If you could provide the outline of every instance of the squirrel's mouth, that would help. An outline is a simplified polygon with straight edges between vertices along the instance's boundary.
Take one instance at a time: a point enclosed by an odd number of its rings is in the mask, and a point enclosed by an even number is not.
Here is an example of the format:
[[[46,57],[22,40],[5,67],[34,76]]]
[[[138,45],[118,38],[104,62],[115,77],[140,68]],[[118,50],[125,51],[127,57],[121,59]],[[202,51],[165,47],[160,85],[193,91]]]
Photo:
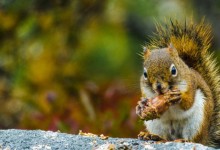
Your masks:
[[[169,88],[164,88],[163,89],[159,89],[153,90],[159,95],[164,94],[168,92]]]

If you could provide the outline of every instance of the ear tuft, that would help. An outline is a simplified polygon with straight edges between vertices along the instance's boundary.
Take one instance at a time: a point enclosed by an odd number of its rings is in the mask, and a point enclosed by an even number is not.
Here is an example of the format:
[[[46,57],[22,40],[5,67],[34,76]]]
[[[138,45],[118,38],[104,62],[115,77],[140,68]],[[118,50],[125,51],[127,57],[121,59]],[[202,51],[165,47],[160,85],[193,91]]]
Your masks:
[[[150,54],[150,50],[145,46],[143,46],[143,50],[144,58],[145,60]]]
[[[172,43],[172,41],[168,47],[168,51],[171,55],[175,55],[178,56],[178,52],[177,51]]]
[[[169,46],[169,49],[174,49],[174,46],[172,42],[171,42]]]

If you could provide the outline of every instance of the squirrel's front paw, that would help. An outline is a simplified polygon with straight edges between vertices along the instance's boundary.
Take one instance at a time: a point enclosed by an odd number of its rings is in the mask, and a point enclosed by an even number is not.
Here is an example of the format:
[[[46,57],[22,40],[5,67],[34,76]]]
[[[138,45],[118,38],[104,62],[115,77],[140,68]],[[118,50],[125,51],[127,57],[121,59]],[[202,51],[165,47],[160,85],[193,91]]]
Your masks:
[[[138,135],[138,139],[142,140],[146,140],[161,141],[165,141],[163,142],[167,141],[158,135],[148,133],[150,132],[145,132],[141,131]]]
[[[172,90],[168,91],[168,92],[164,94],[164,98],[166,99],[168,104],[173,105],[174,104],[182,102],[181,101],[181,94],[180,90]]]
[[[175,140],[173,141],[175,142],[180,143],[191,142],[189,140],[183,139],[177,139]]]

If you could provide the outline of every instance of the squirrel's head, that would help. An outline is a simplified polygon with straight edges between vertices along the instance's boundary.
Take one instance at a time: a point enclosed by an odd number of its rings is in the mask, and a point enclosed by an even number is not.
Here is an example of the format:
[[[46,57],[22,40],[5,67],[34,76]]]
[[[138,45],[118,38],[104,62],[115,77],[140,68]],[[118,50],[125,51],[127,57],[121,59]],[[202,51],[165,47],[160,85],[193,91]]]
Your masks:
[[[177,50],[174,48],[172,44],[167,48],[159,49],[155,49],[151,51],[145,47],[144,48],[144,69],[142,77],[142,81],[146,83],[147,83],[147,85],[151,87],[152,90],[159,94],[162,93],[166,93],[169,89],[173,89],[178,83],[181,75],[180,71],[180,67],[185,67],[181,65]]]

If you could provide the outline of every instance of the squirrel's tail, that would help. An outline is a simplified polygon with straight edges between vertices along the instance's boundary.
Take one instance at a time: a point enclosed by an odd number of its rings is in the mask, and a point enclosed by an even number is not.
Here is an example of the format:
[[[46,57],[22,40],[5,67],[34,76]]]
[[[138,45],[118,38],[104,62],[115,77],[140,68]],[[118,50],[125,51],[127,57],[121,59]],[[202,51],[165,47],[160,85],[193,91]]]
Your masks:
[[[156,24],[156,31],[149,44],[148,43],[148,48],[163,48],[168,46],[172,42],[174,46],[178,51],[179,55],[186,64],[200,73],[210,88],[211,89],[214,101],[214,112],[212,117],[212,121],[210,121],[214,124],[210,127],[210,133],[211,139],[210,144],[216,147],[220,147],[220,81],[219,70],[215,59],[212,53],[207,50],[210,48],[210,42],[212,38],[211,35],[211,29],[210,25],[205,25],[204,20],[197,24],[192,21],[185,23],[181,24],[176,21],[165,22],[165,25]]]

